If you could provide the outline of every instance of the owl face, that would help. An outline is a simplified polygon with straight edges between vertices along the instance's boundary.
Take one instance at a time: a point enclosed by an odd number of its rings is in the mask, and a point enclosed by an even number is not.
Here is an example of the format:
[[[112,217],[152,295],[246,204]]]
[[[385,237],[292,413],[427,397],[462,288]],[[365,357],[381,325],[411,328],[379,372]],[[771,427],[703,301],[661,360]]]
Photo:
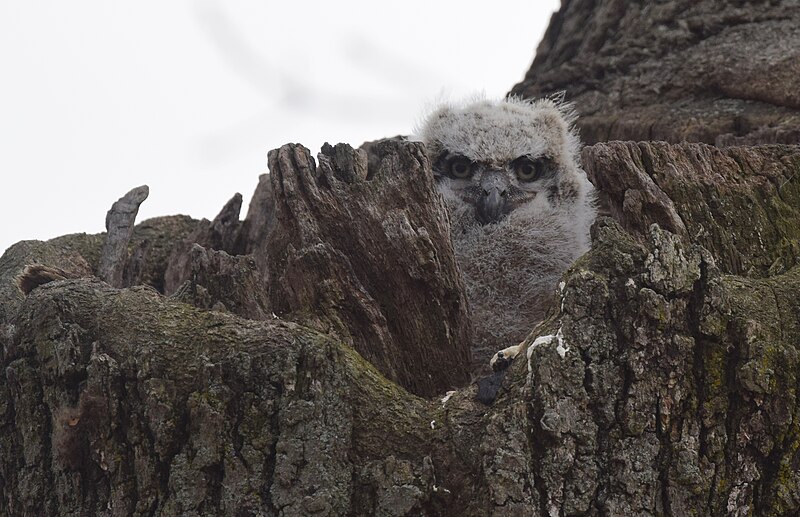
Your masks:
[[[552,157],[523,155],[504,163],[493,163],[487,160],[477,161],[445,149],[432,165],[438,184],[447,183],[451,191],[475,209],[475,218],[482,224],[496,223],[518,207],[534,201],[539,196],[545,196],[549,204],[554,204],[559,193],[558,176],[558,168]]]
[[[436,179],[440,187],[474,208],[474,217],[482,225],[496,223],[518,208],[524,207],[546,210],[576,199],[580,192],[581,179],[577,162],[578,139],[572,129],[573,116],[567,109],[550,100],[526,101],[515,99],[505,99],[498,101],[484,100],[462,106],[443,106],[429,116],[417,133],[428,149]]]

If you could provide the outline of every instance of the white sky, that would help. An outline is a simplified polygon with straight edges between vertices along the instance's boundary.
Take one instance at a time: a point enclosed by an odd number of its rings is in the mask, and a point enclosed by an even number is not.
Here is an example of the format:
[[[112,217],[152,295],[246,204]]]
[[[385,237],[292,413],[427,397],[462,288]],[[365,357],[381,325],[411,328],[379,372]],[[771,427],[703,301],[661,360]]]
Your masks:
[[[106,211],[123,193],[140,184],[150,185],[150,197],[142,205],[138,219],[181,213],[212,219],[236,191],[245,196],[242,218],[260,174],[266,172],[266,152],[288,142],[300,142],[316,153],[324,141],[360,144],[365,140],[410,133],[423,110],[439,97],[460,98],[483,90],[488,96],[502,96],[525,75],[558,0],[472,2],[407,0],[403,2],[355,1],[253,1],[191,0],[119,2],[104,0],[48,1],[0,0],[0,251],[22,239],[46,239],[69,233],[103,231]]]

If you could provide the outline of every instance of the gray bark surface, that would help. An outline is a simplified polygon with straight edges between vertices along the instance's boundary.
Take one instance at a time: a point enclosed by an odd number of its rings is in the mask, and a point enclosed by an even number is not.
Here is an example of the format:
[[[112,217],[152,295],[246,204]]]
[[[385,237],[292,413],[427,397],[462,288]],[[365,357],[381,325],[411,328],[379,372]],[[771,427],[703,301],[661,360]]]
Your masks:
[[[130,253],[125,269],[124,282],[125,287],[144,284],[152,286],[160,292],[166,292],[166,272],[177,244],[184,242],[187,237],[197,232],[199,228],[203,228],[209,222],[205,220],[198,221],[184,215],[158,217],[146,220],[136,225],[129,245]],[[73,236],[65,236],[72,243]]]
[[[140,205],[149,196],[149,188],[145,185],[133,189],[113,204],[106,217],[105,225],[107,230],[100,258],[97,276],[115,287],[123,287],[123,277],[128,256],[128,245],[131,238],[137,213]]]
[[[262,278],[258,270],[254,259],[250,255],[233,256],[223,251],[204,248],[198,244],[194,244],[188,254],[190,277],[171,295],[172,299],[180,301],[202,308],[229,312],[248,319],[263,320],[277,318],[271,314],[268,295]]]
[[[242,202],[242,195],[237,192],[226,204],[212,222],[204,219],[197,223],[193,231],[183,239],[179,246],[175,246],[170,255],[169,260],[164,276],[164,292],[171,295],[181,284],[190,279],[193,272],[191,248],[196,244],[204,247],[227,252],[232,254],[236,252],[236,246],[235,242],[241,225],[239,218]]]
[[[774,146],[722,148],[695,144],[678,148],[662,142],[611,142],[587,148],[583,155],[584,168],[612,215],[622,222],[627,230],[640,237],[646,234],[651,224],[656,223],[662,228],[703,246],[714,255],[717,265],[724,273],[761,277],[785,272],[796,264],[800,253],[800,197],[796,176],[800,166],[800,146]]]
[[[285,146],[269,155],[275,224],[267,239],[271,309],[279,316],[303,322],[319,330],[337,334],[389,378],[416,394],[432,396],[467,382],[470,359],[470,327],[463,285],[452,251],[446,208],[434,189],[430,164],[420,144],[387,142],[376,150],[378,166],[368,171],[367,153],[342,144],[321,149],[319,167],[302,146]]]
[[[526,78],[512,89],[512,93],[533,98],[566,90],[566,100],[574,102],[581,116],[578,122],[584,142],[592,143],[610,140],[645,140],[688,141],[732,145],[800,142],[800,95],[796,84],[800,69],[800,4],[791,0],[778,1],[722,2],[711,0],[674,0],[659,2],[632,2],[621,0],[564,0],[560,10],[555,13]]]

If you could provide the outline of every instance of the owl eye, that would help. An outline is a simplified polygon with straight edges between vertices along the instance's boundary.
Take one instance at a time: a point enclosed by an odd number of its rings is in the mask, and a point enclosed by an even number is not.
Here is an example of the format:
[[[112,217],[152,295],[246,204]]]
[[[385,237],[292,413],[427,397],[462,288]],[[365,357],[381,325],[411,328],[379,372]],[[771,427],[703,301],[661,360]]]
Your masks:
[[[456,157],[449,163],[449,172],[452,177],[458,179],[466,179],[471,177],[473,170],[473,164],[467,157]]]
[[[549,159],[543,157],[534,160],[526,156],[524,156],[515,160],[512,164],[516,175],[519,180],[527,182],[535,181],[542,178],[549,169],[550,167]]]

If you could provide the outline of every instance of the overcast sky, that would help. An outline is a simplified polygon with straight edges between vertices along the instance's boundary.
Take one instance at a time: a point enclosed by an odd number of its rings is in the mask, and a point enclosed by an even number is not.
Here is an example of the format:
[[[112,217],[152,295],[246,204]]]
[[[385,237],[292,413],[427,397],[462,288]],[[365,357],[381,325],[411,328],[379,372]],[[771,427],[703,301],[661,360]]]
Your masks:
[[[141,207],[138,220],[159,215],[182,214],[212,219],[236,191],[245,197],[244,215],[259,175],[266,172],[266,152],[288,142],[300,142],[316,153],[325,141],[360,145],[363,141],[410,132],[426,107],[440,98],[458,98],[479,92],[498,98],[523,78],[558,0],[472,2],[407,0],[403,2],[347,1],[247,1],[195,0],[112,2],[107,0],[35,1],[0,0],[0,252],[21,239],[47,239],[68,233],[104,231],[105,213],[113,202],[136,185],[150,185],[150,197]]]

